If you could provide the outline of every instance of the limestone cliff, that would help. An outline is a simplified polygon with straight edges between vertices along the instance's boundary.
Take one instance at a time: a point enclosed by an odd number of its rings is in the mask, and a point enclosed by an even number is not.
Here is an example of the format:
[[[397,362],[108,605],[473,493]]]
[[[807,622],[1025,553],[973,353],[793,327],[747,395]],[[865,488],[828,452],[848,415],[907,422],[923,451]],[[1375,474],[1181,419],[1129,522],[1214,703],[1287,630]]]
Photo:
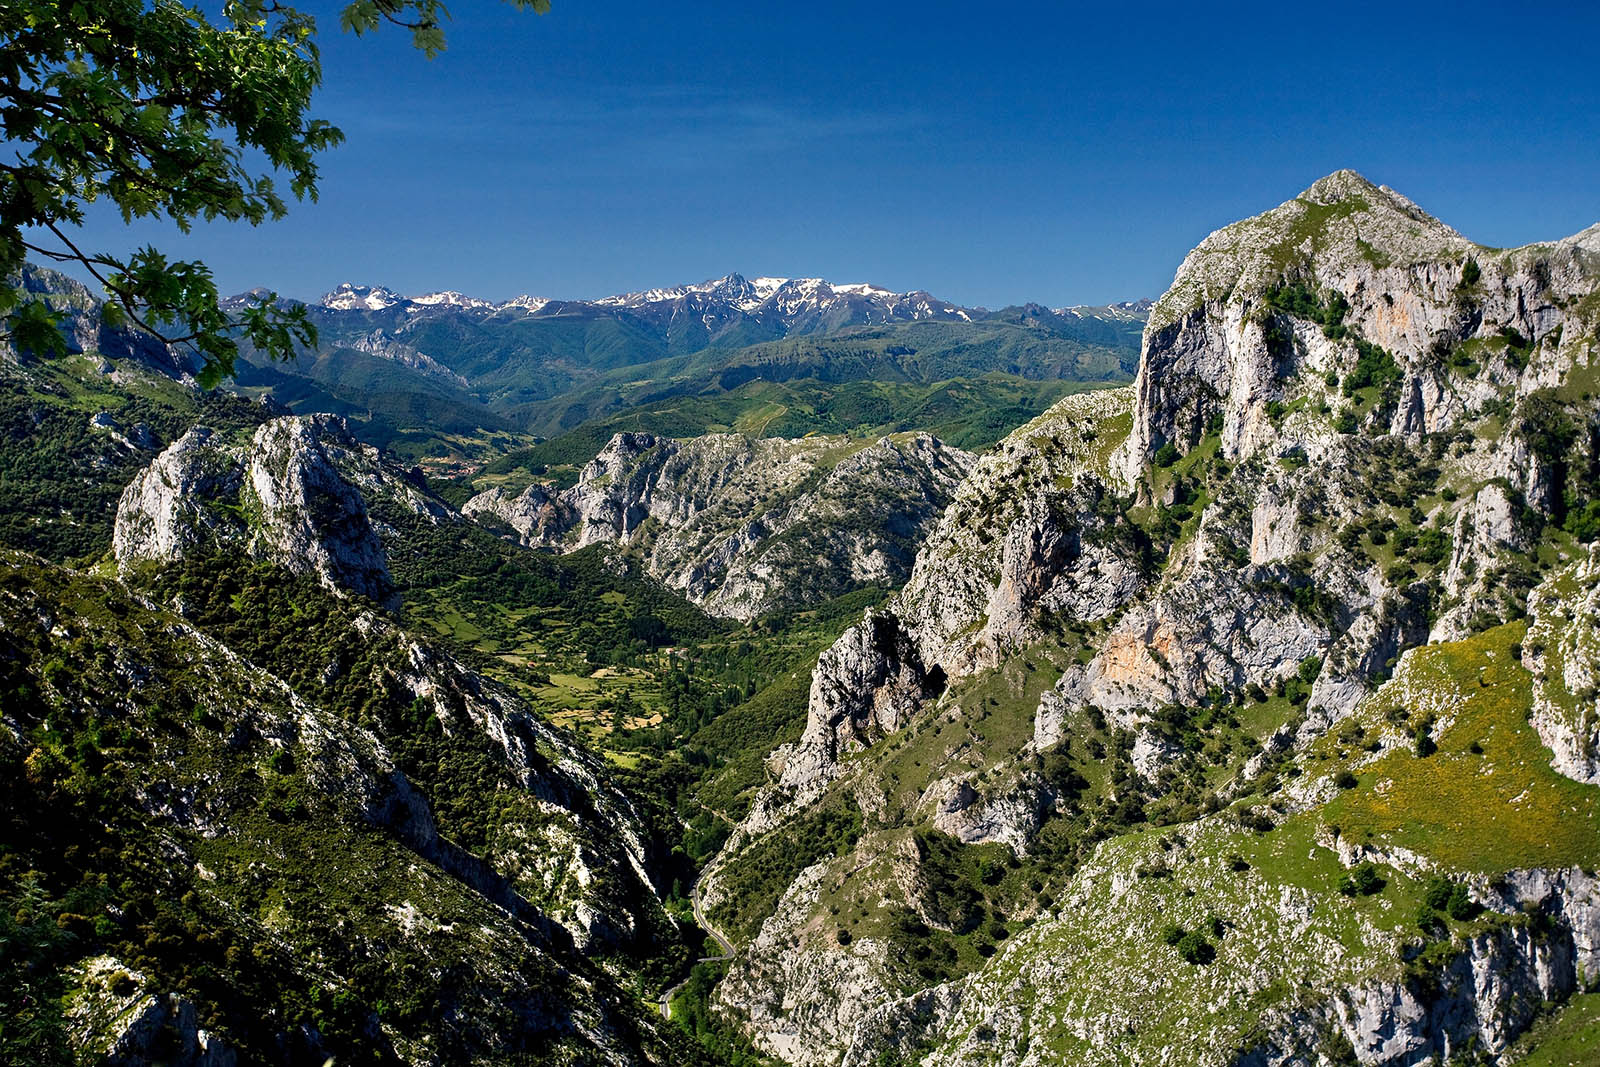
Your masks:
[[[359,594],[384,604],[392,602],[393,592],[381,540],[368,515],[365,494],[379,494],[432,521],[442,521],[449,509],[411,482],[403,471],[351,436],[343,420],[333,415],[279,417],[261,426],[247,442],[231,442],[203,427],[195,427],[165,450],[123,493],[115,525],[114,550],[121,569],[146,561],[174,560],[195,552],[238,550],[301,573],[313,573],[330,589]]]
[[[584,468],[575,487],[558,492],[536,483],[515,496],[494,488],[467,502],[466,514],[490,514],[512,527],[525,545],[570,550],[596,543],[614,543],[639,553],[648,572],[713,614],[747,621],[774,610],[812,604],[869,584],[899,585],[909,573],[916,547],[973,461],[970,455],[925,434],[903,435],[866,443],[833,436],[788,440],[719,433],[680,441],[646,433],[620,433]]]
[[[1507,658],[1508,631],[1533,614],[1509,724],[1529,712],[1561,775],[1593,784],[1596,741],[1588,618],[1600,433],[1593,397],[1600,353],[1600,226],[1566,240],[1505,251],[1476,246],[1398,194],[1341,171],[1276,209],[1211,234],[1186,260],[1151,316],[1133,389],[1069,398],[976,462],[922,549],[904,590],[820,657],[802,739],[770,757],[774,778],[704,879],[712,914],[737,914],[728,889],[791,823],[845,799],[866,817],[859,841],[802,876],[823,891],[807,898],[799,881],[732,967],[718,1005],[761,1046],[802,1064],[869,1062],[888,1043],[908,1057],[937,1042],[942,1062],[1160,1062],[1161,1036],[1101,1001],[1096,977],[1076,970],[1035,1003],[1018,990],[1053,953],[1098,968],[1126,929],[1150,930],[1169,905],[1190,927],[1204,917],[1174,903],[1129,914],[1131,886],[1167,887],[1185,857],[1129,828],[1151,817],[1189,825],[1176,839],[1269,831],[1285,814],[1331,826],[1330,804],[1361,776],[1312,772],[1306,761],[1394,751],[1371,739],[1405,721],[1420,760],[1462,720],[1442,692],[1380,686],[1430,639],[1480,659],[1482,686]],[[1562,916],[1555,950],[1513,934],[1456,940],[1407,972],[1430,992],[1398,992],[1388,962],[1410,950],[1392,923],[1380,937],[1333,936],[1303,977],[1227,975],[1200,991],[1172,985],[1161,1001],[1270,1006],[1268,1033],[1257,1039],[1196,1016],[1163,1033],[1207,1033],[1200,1062],[1301,1063],[1311,1039],[1351,1044],[1361,1063],[1414,1063],[1468,1041],[1496,1056],[1530,1017],[1518,998],[1563,997],[1594,973],[1559,962],[1592,951],[1592,891],[1529,854],[1467,864],[1424,843],[1375,854],[1415,881],[1499,867],[1508,883],[1561,887],[1535,905]],[[998,881],[950,890],[952,854],[930,830],[982,848],[1001,845],[1042,884],[1061,869],[1032,855],[1113,835],[1054,895]],[[1257,891],[1280,903],[1270,924],[1241,939],[1288,961],[1306,928],[1292,881],[1275,872]],[[986,964],[965,955],[997,921],[947,920],[983,911],[1039,923]],[[967,945],[943,963],[907,954],[905,913]],[[1286,769],[1302,778],[1295,805],[1258,818],[1247,798],[1275,793]],[[1477,882],[1481,906],[1515,919],[1532,900]],[[916,845],[892,879],[875,859],[910,834]],[[1115,982],[1115,991],[1168,989],[1156,974]],[[1189,886],[1201,898],[1223,875],[1218,867]],[[936,975],[965,972],[966,985],[937,985]],[[829,1018],[828,1032],[791,1023]],[[1274,1000],[1273,981],[1300,991]]]

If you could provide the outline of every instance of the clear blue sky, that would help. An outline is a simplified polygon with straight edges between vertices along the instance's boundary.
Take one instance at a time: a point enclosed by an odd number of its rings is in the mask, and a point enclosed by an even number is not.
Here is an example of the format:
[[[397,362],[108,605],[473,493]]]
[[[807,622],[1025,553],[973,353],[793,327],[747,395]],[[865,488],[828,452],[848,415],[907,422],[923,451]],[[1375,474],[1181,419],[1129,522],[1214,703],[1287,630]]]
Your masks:
[[[455,2],[448,51],[429,63],[396,30],[357,40],[337,31],[336,6],[318,1],[327,78],[317,113],[345,129],[349,143],[325,157],[320,203],[295,205],[288,220],[259,227],[203,227],[181,241],[147,226],[129,233],[96,214],[89,240],[105,248],[159,236],[168,253],[208,259],[226,292],[261,284],[310,298],[344,280],[386,284],[408,293],[448,287],[496,299],[522,292],[572,299],[738,272],[867,281],[993,307],[1031,299],[1057,306],[1160,295],[1186,251],[1212,229],[1282,202],[1325,173],[1348,166],[1399,190],[1476,241],[1503,246],[1563,236],[1600,220],[1600,79],[1594,75],[1600,4],[1093,5],[992,3],[658,3],[557,1],[543,18],[482,0]]]

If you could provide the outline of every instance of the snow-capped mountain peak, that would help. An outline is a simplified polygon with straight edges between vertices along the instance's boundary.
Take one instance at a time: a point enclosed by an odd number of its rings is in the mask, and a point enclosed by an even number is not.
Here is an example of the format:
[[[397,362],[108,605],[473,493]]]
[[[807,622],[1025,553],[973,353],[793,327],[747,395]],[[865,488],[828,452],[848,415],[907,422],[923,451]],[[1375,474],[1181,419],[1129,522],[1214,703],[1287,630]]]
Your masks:
[[[743,277],[735,273],[698,283],[650,289],[605,297],[591,302],[597,306],[620,307],[643,307],[647,305],[672,302],[694,294],[729,295],[734,297],[734,302],[746,294],[750,287]]]
[[[891,297],[897,295],[890,290],[867,283],[851,283],[849,284],[835,284],[831,286],[835,292],[866,296]]]
[[[1080,305],[1051,309],[1058,316],[1083,319],[1088,318],[1117,319],[1125,321],[1143,321],[1147,319],[1154,302],[1148,299],[1132,301],[1124,301],[1102,306]]]
[[[520,309],[532,314],[542,309],[552,301],[548,298],[538,297],[527,294],[522,294],[496,306],[496,310],[503,310]]]
[[[391,289],[380,286],[366,286],[345,282],[321,298],[322,306],[336,310],[381,310],[405,302],[405,298]]]
[[[492,308],[497,306],[494,302],[464,295],[460,292],[448,290],[425,294],[409,298],[412,304],[427,306],[445,306],[469,308]]]

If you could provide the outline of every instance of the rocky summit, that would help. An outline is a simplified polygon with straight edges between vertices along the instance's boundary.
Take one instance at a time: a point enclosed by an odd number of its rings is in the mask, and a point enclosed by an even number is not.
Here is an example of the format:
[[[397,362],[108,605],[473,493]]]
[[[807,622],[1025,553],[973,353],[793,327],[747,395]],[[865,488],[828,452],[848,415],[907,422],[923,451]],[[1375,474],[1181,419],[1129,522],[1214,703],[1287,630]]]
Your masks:
[[[486,300],[343,285],[310,311],[327,341],[290,368],[246,360],[232,391],[202,392],[183,357],[107,318],[83,286],[30,267],[23,286],[59,313],[65,353],[0,352],[6,434],[0,452],[0,1059],[46,1063],[574,1063],[651,1065],[1257,1067],[1592,1062],[1600,972],[1600,229],[1511,250],[1479,246],[1398,193],[1344,170],[1200,243],[1155,303],[989,312],[865,285],[736,276],[588,302]]]
[[[1600,230],[1514,250],[1480,248],[1394,192],[1340,171],[1274,210],[1216,232],[1191,253],[1151,314],[1134,386],[1065,400],[977,460],[920,552],[905,588],[819,657],[802,735],[769,758],[772,778],[705,877],[707,912],[746,936],[714,1005],[770,1054],[802,1064],[905,1062],[1120,1063],[1210,1063],[1418,1063],[1470,1054],[1500,1059],[1539,1005],[1590,988],[1596,939],[1592,752],[1599,743],[1584,637],[1561,620],[1582,616],[1592,564]],[[802,824],[847,816],[849,836],[760,882],[767,901],[752,909],[745,894]]]

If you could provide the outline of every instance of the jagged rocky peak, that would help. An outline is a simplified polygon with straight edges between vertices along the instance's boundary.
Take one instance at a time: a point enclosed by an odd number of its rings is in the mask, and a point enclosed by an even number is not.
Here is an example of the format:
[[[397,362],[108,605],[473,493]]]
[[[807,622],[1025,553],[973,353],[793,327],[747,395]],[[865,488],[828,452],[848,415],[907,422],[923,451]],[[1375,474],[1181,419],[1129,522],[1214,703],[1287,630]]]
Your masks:
[[[329,589],[363,595],[384,604],[394,600],[384,549],[369,514],[364,493],[382,496],[409,511],[439,521],[449,509],[413,485],[406,472],[354,438],[342,418],[328,415],[278,417],[258,427],[248,440],[233,440],[202,426],[189,431],[158,456],[123,492],[115,524],[113,548],[120,568],[214,551],[242,551],[301,573],[315,573]]]
[[[1041,1026],[1064,1027],[1084,1041],[1084,1062],[1125,1061],[1102,1037],[1134,1031],[1145,1004],[1080,1006],[1107,989],[1145,988],[1164,948],[1137,949],[1125,966],[1122,932],[1202,920],[1164,887],[1183,864],[1200,901],[1260,877],[1232,903],[1251,951],[1275,961],[1301,959],[1296,923],[1337,913],[1341,870],[1376,857],[1418,880],[1451,865],[1452,857],[1346,843],[1330,827],[1310,857],[1332,863],[1326,894],[1223,865],[1240,840],[1236,804],[1281,772],[1297,779],[1280,811],[1313,815],[1387,753],[1421,751],[1438,739],[1471,753],[1466,703],[1538,738],[1519,765],[1593,784],[1597,776],[1594,528],[1600,512],[1572,516],[1596,495],[1600,429],[1593,398],[1600,361],[1600,230],[1509,251],[1479,247],[1393,192],[1341,171],[1274,210],[1216,232],[1189,256],[1147,327],[1135,386],[1069,398],[976,461],[920,551],[907,586],[819,657],[803,736],[768,758],[773,778],[703,880],[703,906],[725,913],[738,873],[798,822],[852,804],[869,826],[851,850],[795,876],[718,989],[718,1005],[764,1049],[799,1063],[864,1063],[900,1034],[934,1037],[945,1062],[1018,1057]],[[853,900],[868,914],[920,909],[943,876],[922,844],[894,851],[892,835],[940,830],[970,844],[1006,845],[1022,861],[1057,817],[1101,818],[1065,796],[1044,769],[1065,760],[1092,776],[1121,764],[1126,779],[1099,803],[1187,804],[1181,834],[1113,836],[1054,898],[1068,902],[961,982],[925,988],[913,965],[868,936],[830,937]],[[1210,1028],[1228,1012],[1190,1014],[1178,1031],[1209,1034],[1202,1062],[1302,1063],[1307,1031],[1336,1026],[1368,1062],[1417,1062],[1468,1038],[1497,1054],[1528,1016],[1465,977],[1497,969],[1513,984],[1543,990],[1549,972],[1520,945],[1475,943],[1438,978],[1450,996],[1423,1005],[1390,979],[1397,950],[1414,926],[1340,942],[1341,972],[1307,956],[1313,1000],[1273,1004],[1265,1052]],[[1563,916],[1575,944],[1588,945],[1597,917],[1592,879],[1556,869],[1535,849],[1504,889],[1473,881],[1483,905],[1508,915],[1532,905]],[[1170,1005],[1219,1002],[1271,979],[1241,959],[1212,986]],[[1218,713],[1254,721],[1243,749],[1194,748]],[[1055,989],[1051,1021],[1020,1022],[1016,974]],[[1532,697],[1493,687],[1527,682],[1495,673],[1516,656],[1532,673]],[[1402,783],[1412,767],[1394,767],[1381,780]],[[1485,771],[1453,784],[1472,791]]]
[[[469,515],[491,515],[510,526],[524,545],[568,551],[599,543],[617,544],[642,555],[647,571],[715,615],[748,620],[774,610],[813,604],[867,584],[900,584],[909,573],[919,539],[928,531],[974,458],[926,434],[897,435],[869,442],[834,436],[799,439],[753,438],[740,434],[713,434],[682,440],[629,431],[615,435],[581,473],[576,486],[557,492],[537,483],[515,495],[496,488],[474,497],[462,509]]]
[[[1322,178],[1298,196],[1267,212],[1214,231],[1184,259],[1170,288],[1151,309],[1150,324],[1159,331],[1205,301],[1227,301],[1237,288],[1252,292],[1282,281],[1286,271],[1307,268],[1327,276],[1368,267],[1411,264],[1470,254],[1477,246],[1394,190],[1374,184],[1352,170],[1342,170]]]
[[[844,757],[903,727],[917,711],[938,698],[948,682],[996,668],[1007,656],[1042,638],[1041,615],[1071,613],[1097,622],[1115,613],[1146,584],[1139,561],[1116,534],[1109,458],[1124,432],[1133,394],[1123,388],[1085,392],[1065,398],[974,462],[918,552],[908,581],[888,610],[869,614],[823,654],[813,675],[804,736],[772,755],[779,786],[758,804],[751,823],[764,829],[781,821],[787,811],[810,802],[839,774]]]
[[[1439,432],[1470,419],[1509,388],[1518,396],[1549,385],[1552,371],[1586,359],[1594,312],[1582,305],[1600,277],[1600,226],[1552,243],[1498,250],[1475,244],[1391,189],[1374,185],[1352,171],[1339,171],[1273,210],[1216,231],[1191,252],[1151,314],[1143,342],[1133,431],[1118,465],[1130,479],[1169,442],[1182,453],[1200,441],[1219,418],[1222,453],[1233,460],[1292,445],[1273,416],[1273,404],[1289,404],[1312,391],[1300,387],[1312,379],[1366,383],[1392,360],[1396,370],[1388,387],[1397,402],[1364,413],[1365,420],[1393,433]],[[1532,343],[1514,345],[1508,362],[1493,359],[1477,381],[1461,381],[1447,364],[1450,355],[1479,345],[1498,355],[1508,338]],[[1320,436],[1300,443],[1320,452],[1328,439]],[[1549,345],[1550,360],[1532,360]]]
[[[382,310],[405,302],[406,298],[395,291],[382,286],[359,285],[351,282],[344,282],[322,297],[320,302],[323,307],[335,310]]]
[[[954,679],[995,668],[1061,624],[1106,628],[1038,704],[1034,740],[1040,748],[1055,744],[1073,711],[1094,705],[1138,733],[1156,708],[1282,682],[1317,665],[1307,731],[1313,733],[1349,711],[1400,652],[1428,636],[1450,640],[1470,633],[1472,620],[1502,610],[1502,568],[1528,541],[1523,505],[1554,517],[1561,464],[1535,447],[1541,392],[1595,365],[1594,234],[1502,253],[1473,245],[1400,195],[1342,170],[1277,209],[1213,233],[1188,259],[1160,306],[1185,309],[1175,319],[1152,319],[1135,388],[1069,398],[977,463],[924,547],[890,614],[862,623],[817,667],[809,726],[800,744],[777,754],[785,796],[757,809],[760,822],[790,802],[807,803],[837,772],[838,725],[857,721],[876,698],[897,705],[927,698],[896,679],[934,674]],[[1373,485],[1399,462],[1450,486],[1405,543],[1427,543],[1439,590],[1431,621],[1415,567],[1385,566],[1358,549],[1361,525],[1402,504],[1393,484]],[[1445,438],[1510,411],[1510,433]],[[886,619],[899,631],[895,641],[863,640]],[[1202,444],[1214,451],[1204,464],[1177,462]],[[1145,765],[1154,773],[1163,753],[1147,745]],[[852,693],[861,677],[878,696]],[[1184,524],[1161,532],[1165,512]]]

